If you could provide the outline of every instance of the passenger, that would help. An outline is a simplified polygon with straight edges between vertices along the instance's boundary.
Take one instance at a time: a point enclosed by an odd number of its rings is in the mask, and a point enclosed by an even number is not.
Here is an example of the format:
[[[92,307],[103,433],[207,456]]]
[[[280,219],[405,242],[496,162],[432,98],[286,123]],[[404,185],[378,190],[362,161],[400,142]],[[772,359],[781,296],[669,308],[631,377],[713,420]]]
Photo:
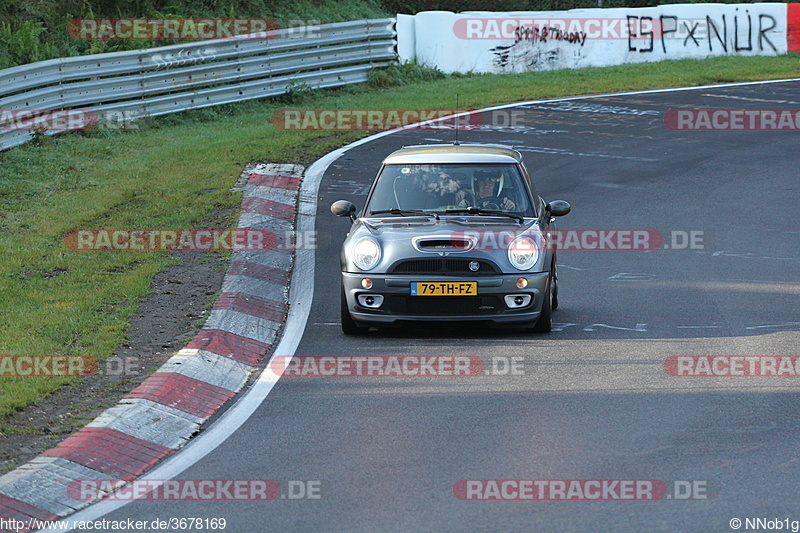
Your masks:
[[[419,180],[423,194],[427,197],[427,201],[425,204],[425,209],[438,209],[453,205],[454,198],[460,187],[459,182],[444,171],[439,170],[435,170],[421,175]]]

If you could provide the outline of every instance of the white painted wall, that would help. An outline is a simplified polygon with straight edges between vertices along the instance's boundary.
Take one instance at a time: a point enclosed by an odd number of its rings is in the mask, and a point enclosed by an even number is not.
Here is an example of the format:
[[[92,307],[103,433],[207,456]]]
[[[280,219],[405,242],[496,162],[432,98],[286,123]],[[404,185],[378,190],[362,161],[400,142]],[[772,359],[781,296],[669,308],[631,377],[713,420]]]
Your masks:
[[[482,12],[453,13],[440,10],[398,16],[398,52],[401,59],[439,68],[445,72],[479,72],[502,73],[564,69],[688,58],[701,58],[722,55],[775,55],[787,52],[787,5],[774,3],[750,4],[678,4],[647,8],[582,9],[569,11],[496,13]]]

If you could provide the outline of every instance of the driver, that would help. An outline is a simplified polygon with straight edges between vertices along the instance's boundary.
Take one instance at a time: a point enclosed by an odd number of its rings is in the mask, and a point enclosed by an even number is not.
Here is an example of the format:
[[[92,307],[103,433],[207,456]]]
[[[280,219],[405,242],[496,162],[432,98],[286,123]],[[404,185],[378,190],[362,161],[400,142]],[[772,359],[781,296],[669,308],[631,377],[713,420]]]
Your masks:
[[[478,170],[473,173],[472,186],[472,191],[465,189],[459,192],[459,207],[467,207],[471,206],[492,209],[500,209],[508,211],[514,210],[516,206],[514,202],[506,196],[501,196],[503,179],[500,170],[489,169],[487,170]]]

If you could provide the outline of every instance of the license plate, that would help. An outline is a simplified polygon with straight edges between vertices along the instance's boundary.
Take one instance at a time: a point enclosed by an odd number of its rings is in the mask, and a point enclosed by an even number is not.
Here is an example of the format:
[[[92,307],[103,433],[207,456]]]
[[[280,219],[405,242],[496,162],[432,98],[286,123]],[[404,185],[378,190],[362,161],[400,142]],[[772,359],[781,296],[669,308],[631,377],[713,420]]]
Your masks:
[[[411,296],[477,296],[477,282],[411,282]]]

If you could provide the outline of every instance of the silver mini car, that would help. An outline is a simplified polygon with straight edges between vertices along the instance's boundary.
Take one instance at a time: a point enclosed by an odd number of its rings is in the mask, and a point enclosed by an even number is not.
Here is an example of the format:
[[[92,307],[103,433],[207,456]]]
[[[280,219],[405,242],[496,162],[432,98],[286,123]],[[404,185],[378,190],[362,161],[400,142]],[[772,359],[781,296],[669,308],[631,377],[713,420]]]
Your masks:
[[[531,327],[538,332],[550,332],[552,323],[552,310],[558,306],[556,251],[548,233],[555,231],[554,217],[566,215],[571,209],[566,201],[545,202],[538,194],[517,150],[504,145],[455,143],[405,147],[387,156],[360,212],[352,203],[341,199],[330,206],[334,215],[351,217],[352,225],[341,252],[342,287],[341,298],[342,331],[354,335],[371,326],[390,325],[399,321],[488,321],[495,324]]]

